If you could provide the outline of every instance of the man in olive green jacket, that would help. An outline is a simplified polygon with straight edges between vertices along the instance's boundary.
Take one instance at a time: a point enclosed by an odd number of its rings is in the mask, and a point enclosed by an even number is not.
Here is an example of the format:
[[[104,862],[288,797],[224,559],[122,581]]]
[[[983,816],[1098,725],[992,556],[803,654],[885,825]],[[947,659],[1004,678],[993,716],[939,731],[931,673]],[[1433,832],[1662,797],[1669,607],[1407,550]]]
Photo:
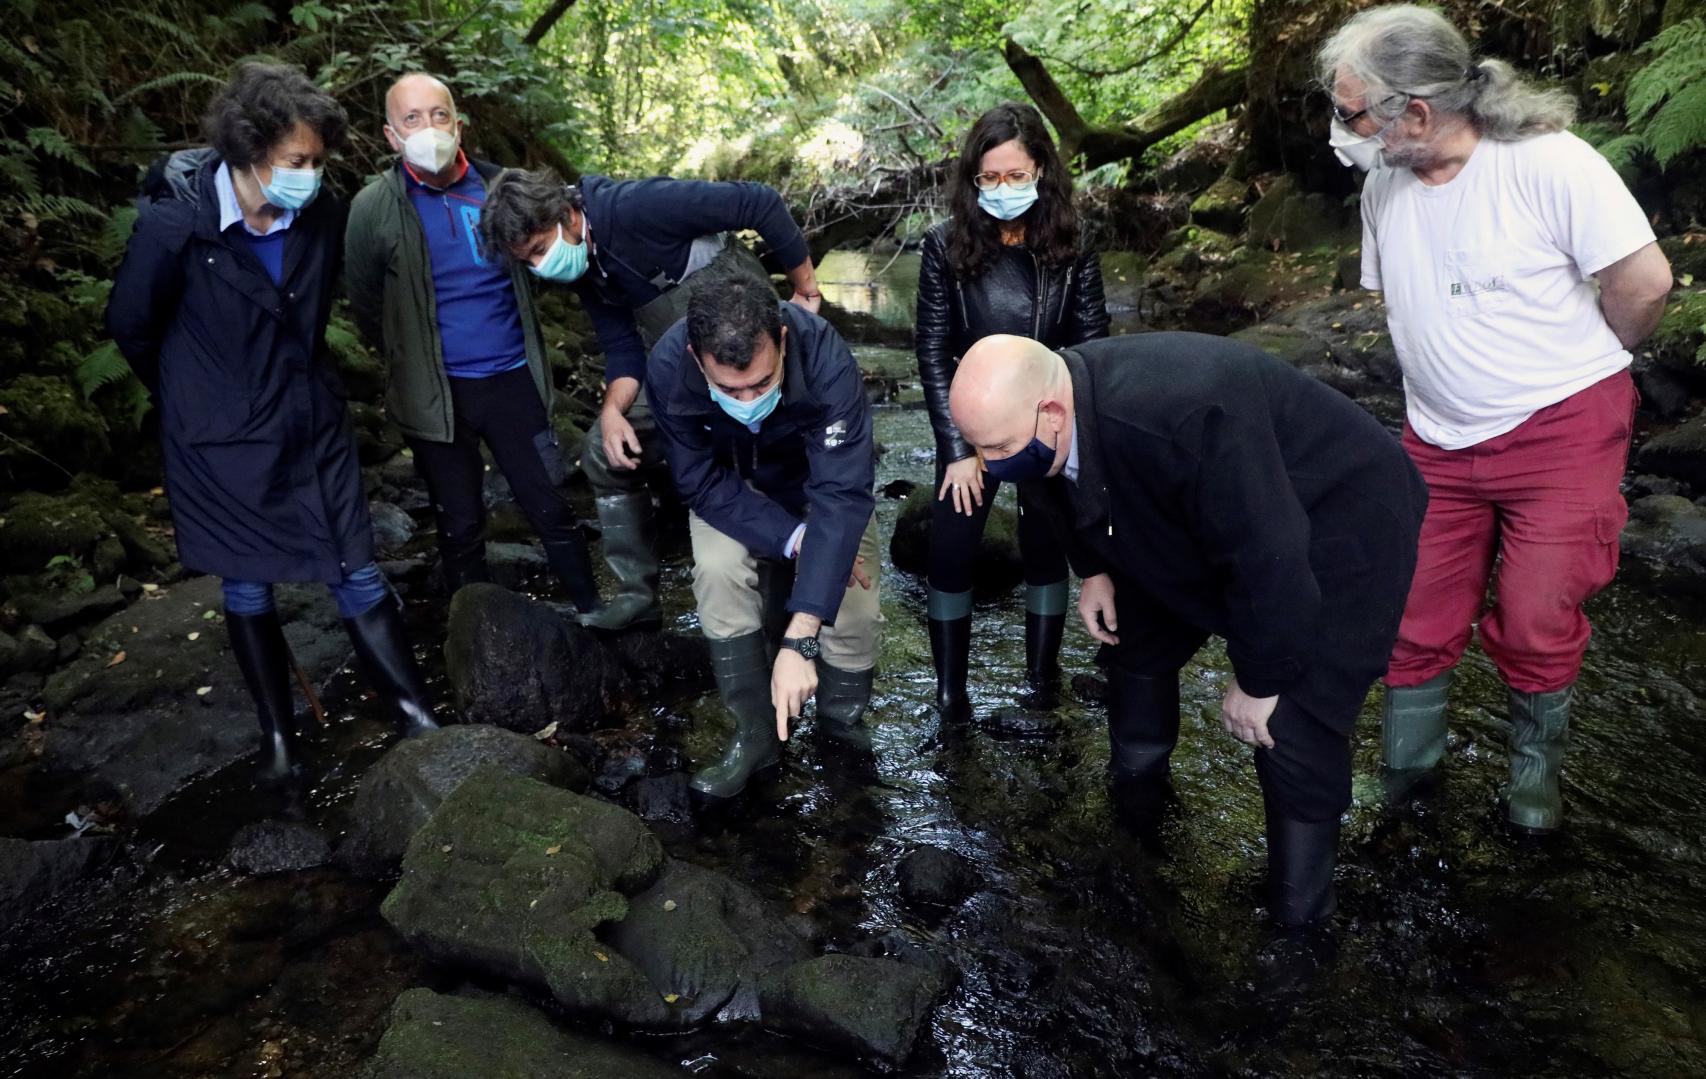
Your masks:
[[[586,546],[561,486],[564,465],[550,417],[553,389],[526,268],[485,256],[478,227],[488,184],[501,170],[490,163],[469,160],[460,148],[461,124],[448,88],[431,76],[416,74],[400,78],[387,93],[385,136],[401,159],[353,199],[346,234],[346,277],[357,328],[388,364],[387,411],[406,437],[434,504],[446,586],[453,592],[465,583],[490,579],[484,556],[483,441],[544,544],[548,562],[583,615],[600,607]]]

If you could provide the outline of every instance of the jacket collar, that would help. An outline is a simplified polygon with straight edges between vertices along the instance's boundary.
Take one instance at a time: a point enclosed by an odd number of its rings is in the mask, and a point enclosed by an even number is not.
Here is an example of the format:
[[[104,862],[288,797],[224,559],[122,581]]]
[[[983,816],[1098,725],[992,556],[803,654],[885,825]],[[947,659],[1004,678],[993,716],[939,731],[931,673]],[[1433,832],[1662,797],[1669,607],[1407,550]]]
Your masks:
[[[1074,349],[1065,349],[1060,353],[1067,367],[1073,390],[1074,430],[1074,444],[1078,451],[1078,481],[1066,484],[1073,511],[1073,522],[1076,529],[1087,528],[1108,517],[1110,506],[1106,483],[1106,476],[1097,430],[1094,385],[1086,362]]]

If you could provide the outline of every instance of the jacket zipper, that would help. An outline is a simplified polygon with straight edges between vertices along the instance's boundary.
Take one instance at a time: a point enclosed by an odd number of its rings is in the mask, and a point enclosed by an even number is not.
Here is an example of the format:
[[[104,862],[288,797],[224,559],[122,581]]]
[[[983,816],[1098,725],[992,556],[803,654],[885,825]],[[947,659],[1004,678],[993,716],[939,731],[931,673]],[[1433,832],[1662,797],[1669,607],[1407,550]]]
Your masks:
[[[968,311],[963,289],[963,283],[956,276],[955,285],[960,301],[960,311],[963,330],[969,333],[970,329]]]
[[[1047,284],[1046,274],[1038,256],[1032,250],[1031,254],[1037,277],[1037,287],[1033,297],[1033,339],[1041,341],[1042,320]]]

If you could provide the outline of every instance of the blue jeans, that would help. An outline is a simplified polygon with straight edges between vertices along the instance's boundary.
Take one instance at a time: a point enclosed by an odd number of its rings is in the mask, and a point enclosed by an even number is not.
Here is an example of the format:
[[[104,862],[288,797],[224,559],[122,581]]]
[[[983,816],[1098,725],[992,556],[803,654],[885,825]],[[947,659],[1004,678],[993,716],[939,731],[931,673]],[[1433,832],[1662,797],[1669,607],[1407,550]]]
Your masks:
[[[342,582],[328,585],[343,619],[355,618],[371,610],[388,597],[389,585],[375,562],[370,562],[348,574]],[[275,608],[272,583],[225,579],[223,583],[224,603],[227,614],[254,616],[272,612]]]

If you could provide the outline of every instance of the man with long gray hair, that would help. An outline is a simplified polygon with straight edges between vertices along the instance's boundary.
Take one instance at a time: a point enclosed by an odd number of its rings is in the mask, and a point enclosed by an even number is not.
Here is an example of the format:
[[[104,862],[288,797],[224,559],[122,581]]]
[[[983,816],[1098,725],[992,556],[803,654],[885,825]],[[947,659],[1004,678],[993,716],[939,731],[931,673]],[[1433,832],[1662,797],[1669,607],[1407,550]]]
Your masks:
[[[1319,73],[1333,100],[1332,144],[1343,162],[1369,170],[1362,194],[1362,286],[1384,293],[1391,333],[1404,372],[1408,419],[1402,441],[1431,489],[1415,576],[1386,679],[1382,759],[1394,797],[1410,790],[1444,755],[1448,686],[1478,617],[1482,644],[1509,687],[1509,779],[1504,794],[1505,818],[1519,832],[1548,833],[1563,822],[1560,778],[1573,689],[1591,631],[1581,605],[1614,577],[1627,509],[1620,492],[1637,400],[1627,351],[1651,334],[1662,313],[1672,276],[1644,214],[1607,161],[1568,130],[1575,104],[1564,92],[1530,87],[1505,62],[1475,57],[1460,32],[1433,9],[1393,4],[1366,10],[1349,20],[1319,52]],[[1496,601],[1482,612],[1496,555],[1500,561]]]

